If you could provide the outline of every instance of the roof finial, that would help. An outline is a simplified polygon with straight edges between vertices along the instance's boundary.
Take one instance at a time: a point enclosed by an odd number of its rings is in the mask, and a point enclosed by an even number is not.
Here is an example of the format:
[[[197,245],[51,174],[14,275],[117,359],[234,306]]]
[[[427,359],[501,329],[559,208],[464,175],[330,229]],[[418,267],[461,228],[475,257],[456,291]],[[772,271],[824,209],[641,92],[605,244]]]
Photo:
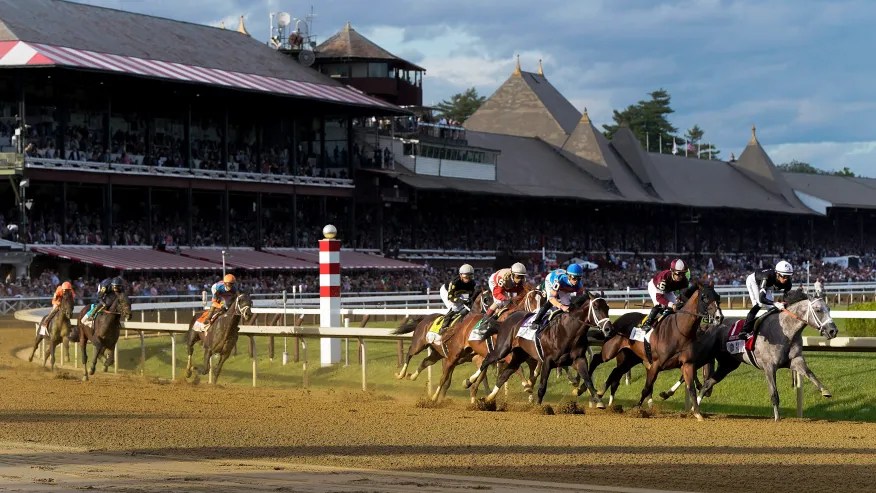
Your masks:
[[[542,63],[542,59],[539,59],[538,62],[538,74],[544,76],[544,73]]]
[[[587,108],[585,107],[582,114],[580,121],[589,123],[590,121]]]
[[[519,52],[516,56],[516,65],[514,73],[516,75],[521,75],[522,73],[520,63],[520,57]]]
[[[758,142],[756,134],[756,127],[753,123],[751,130],[752,135],[751,138],[750,143],[756,143]]]
[[[223,19],[221,22],[220,20],[220,24],[219,28],[224,30],[225,28],[225,24]]]
[[[239,24],[237,28],[237,32],[250,36],[250,35],[245,26],[244,21],[244,16],[241,15],[239,19]]]
[[[352,26],[350,21],[347,21],[344,27],[345,32],[346,31],[348,31],[352,30]]]

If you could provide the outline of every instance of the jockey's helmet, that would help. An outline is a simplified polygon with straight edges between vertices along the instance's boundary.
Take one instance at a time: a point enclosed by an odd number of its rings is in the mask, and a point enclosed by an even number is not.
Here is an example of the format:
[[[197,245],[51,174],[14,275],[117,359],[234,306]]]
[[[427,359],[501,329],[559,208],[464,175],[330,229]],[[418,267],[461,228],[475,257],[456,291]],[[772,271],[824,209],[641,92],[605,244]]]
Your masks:
[[[469,264],[463,264],[459,269],[459,274],[464,275],[471,275],[475,272],[474,271],[473,267]]]
[[[232,274],[226,274],[223,278],[223,282],[228,284],[232,284],[236,283],[236,279],[234,275]]]
[[[687,267],[684,261],[680,259],[674,259],[670,265],[670,269],[675,273],[683,273],[686,271]]]
[[[576,263],[571,263],[566,270],[566,271],[569,276],[580,277],[583,275],[584,271],[580,264]]]
[[[66,281],[61,284],[62,291],[63,290],[71,290],[73,289],[72,284],[68,281]]]
[[[121,287],[124,285],[124,281],[119,277],[116,277],[112,279],[110,283],[111,287]]]
[[[523,281],[527,273],[526,268],[522,263],[518,262],[512,265],[511,268],[512,278],[515,283],[519,283]]]
[[[793,267],[789,262],[782,260],[777,263],[775,267],[776,274],[780,274],[785,277],[789,277],[793,275]]]

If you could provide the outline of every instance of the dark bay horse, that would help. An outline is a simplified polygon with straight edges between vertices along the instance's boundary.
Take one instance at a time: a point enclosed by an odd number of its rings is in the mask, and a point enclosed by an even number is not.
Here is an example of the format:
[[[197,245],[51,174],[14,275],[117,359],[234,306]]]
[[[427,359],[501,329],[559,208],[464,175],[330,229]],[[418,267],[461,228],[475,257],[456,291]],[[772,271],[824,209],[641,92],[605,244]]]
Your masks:
[[[703,420],[696,398],[695,376],[696,369],[710,361],[711,357],[705,355],[709,352],[700,350],[695,344],[700,324],[703,319],[720,323],[723,319],[720,304],[720,297],[711,284],[695,281],[696,289],[687,301],[678,310],[659,321],[650,335],[651,352],[653,360],[647,366],[645,383],[638,406],[652,395],[654,382],[661,371],[674,368],[681,368],[686,384],[686,389],[692,402],[694,416],[699,420]],[[623,361],[611,374],[606,382],[606,389],[612,388],[612,396],[622,375],[640,361],[648,361],[644,343],[629,339],[630,331],[642,321],[644,314],[631,313],[624,315],[614,322],[614,326],[618,334],[606,341],[600,354],[594,356],[590,366],[591,373],[602,362],[607,361],[624,354],[623,350],[628,349],[639,359],[629,358],[629,362]]]
[[[95,372],[97,360],[104,352],[108,352],[104,360],[104,372],[114,361],[114,351],[119,337],[122,320],[128,320],[131,316],[131,307],[125,292],[116,292],[112,303],[94,317],[90,327],[82,323],[82,319],[90,308],[87,304],[80,312],[78,317],[79,335],[79,343],[83,358],[84,380],[88,380],[89,373],[88,366],[87,342],[91,341],[96,349],[90,372],[93,376]]]
[[[51,370],[55,370],[55,348],[59,344],[67,337],[71,329],[70,321],[73,314],[74,298],[72,292],[66,291],[62,297],[58,312],[53,316],[46,330],[47,334],[42,334],[43,330],[41,326],[35,339],[33,349],[28,361],[32,361],[39,344],[44,340],[48,341],[48,347],[44,357],[43,366],[46,366],[48,360],[51,359]]]
[[[253,316],[251,300],[249,294],[240,292],[231,300],[229,309],[222,315],[216,318],[207,331],[201,332],[193,330],[193,325],[201,315],[197,314],[192,317],[187,334],[187,352],[188,356],[186,372],[186,378],[191,377],[193,368],[192,357],[195,344],[203,341],[204,353],[204,365],[200,373],[206,375],[210,370],[210,359],[215,354],[219,354],[220,358],[213,375],[212,382],[216,383],[224,363],[230,355],[236,345],[238,338],[240,322],[249,320]]]
[[[750,355],[745,352],[734,354],[728,352],[727,343],[733,323],[729,321],[715,326],[709,329],[715,333],[712,356],[717,360],[718,366],[714,373],[706,379],[699,393],[699,401],[728,374],[736,369],[744,362],[762,370],[766,377],[774,413],[774,420],[779,421],[779,396],[776,384],[776,373],[779,368],[788,368],[808,378],[818,389],[824,397],[831,398],[831,394],[809,368],[804,358],[801,331],[808,325],[818,330],[821,335],[828,339],[836,337],[838,330],[830,315],[830,310],[825,301],[819,297],[811,298],[800,289],[795,289],[785,296],[785,310],[769,313],[764,317],[755,337],[754,347]]]
[[[605,333],[611,333],[613,327],[608,315],[609,307],[604,299],[591,293],[572,298],[568,312],[559,314],[549,321],[541,332],[540,340],[543,351],[542,367],[539,373],[539,385],[537,393],[537,403],[541,403],[547,388],[547,383],[552,369],[575,364],[583,382],[591,394],[591,402],[604,407],[598,397],[590,376],[584,356],[588,345],[588,328],[597,327]],[[518,337],[519,329],[529,314],[524,312],[515,312],[498,325],[499,334],[495,350],[491,351],[481,366],[480,372],[492,363],[510,355],[510,362],[500,375],[496,385],[491,393],[485,398],[488,402],[494,400],[500,388],[521,363],[528,359],[538,359],[539,355],[534,341]]]

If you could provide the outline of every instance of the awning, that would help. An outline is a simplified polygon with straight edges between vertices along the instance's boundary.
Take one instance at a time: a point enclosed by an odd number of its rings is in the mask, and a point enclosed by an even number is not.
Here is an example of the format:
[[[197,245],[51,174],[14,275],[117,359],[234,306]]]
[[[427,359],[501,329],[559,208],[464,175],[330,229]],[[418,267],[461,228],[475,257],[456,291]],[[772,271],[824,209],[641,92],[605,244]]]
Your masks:
[[[0,66],[68,66],[135,75],[263,92],[289,96],[303,97],[339,103],[388,108],[395,108],[390,104],[345,85],[334,86],[282,79],[278,78],[156,60],[117,55],[44,44],[15,41],[0,41]]]
[[[341,269],[422,269],[424,266],[404,261],[356,251],[341,249],[340,254],[340,259]],[[318,264],[319,258],[318,251],[309,249],[304,250],[289,248],[270,248],[264,250],[275,254],[299,259],[303,261],[310,261]]]
[[[284,269],[318,269],[318,258],[312,261],[299,259],[245,248],[227,248],[225,258],[226,267],[257,270]],[[220,264],[221,267],[223,248],[182,248],[181,253],[184,256]]]
[[[149,270],[166,270],[170,271],[189,270],[221,270],[221,264],[157,250],[144,246],[120,246],[116,247],[100,246],[53,246],[33,245],[29,247],[34,252],[108,268],[126,271]]]

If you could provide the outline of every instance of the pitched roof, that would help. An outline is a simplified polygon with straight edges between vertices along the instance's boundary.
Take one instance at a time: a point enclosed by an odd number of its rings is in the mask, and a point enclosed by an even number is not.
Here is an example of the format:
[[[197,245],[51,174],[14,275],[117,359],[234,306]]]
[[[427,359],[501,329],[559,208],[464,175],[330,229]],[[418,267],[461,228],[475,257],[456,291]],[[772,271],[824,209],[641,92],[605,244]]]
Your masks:
[[[562,146],[562,150],[581,159],[573,159],[585,171],[600,180],[611,180],[611,173],[597,137],[598,131],[593,125],[585,109],[579,121]]]
[[[769,156],[757,140],[755,128],[753,126],[751,139],[737,161],[730,163],[750,179],[768,191],[785,199],[790,207],[802,209],[807,209],[784,179],[782,173],[777,169]]]
[[[574,129],[581,115],[571,104],[543,75],[520,71],[519,68],[482,104],[478,110],[466,120],[464,126],[469,130],[526,137],[538,137],[556,146],[562,146],[568,136]]]
[[[394,55],[370,40],[352,28],[351,24],[347,22],[343,29],[326,40],[316,48],[316,55],[318,59],[371,60],[384,60],[394,62],[409,69],[425,71],[425,69]]]
[[[650,154],[645,152],[638,140],[629,128],[622,125],[613,136],[611,144],[638,180],[642,187],[650,194],[669,202],[678,202],[677,198],[660,174],[655,172],[653,163],[650,159]]]
[[[787,182],[793,189],[816,197],[829,202],[833,207],[843,207],[876,209],[876,179],[848,177],[832,175],[821,175],[802,173],[783,172],[783,176]]]
[[[338,86],[338,82],[310,68],[302,66],[287,56],[250,37],[234,31],[192,23],[60,0],[0,0],[0,42],[17,40],[54,46],[153,60],[273,77],[301,82]]]

